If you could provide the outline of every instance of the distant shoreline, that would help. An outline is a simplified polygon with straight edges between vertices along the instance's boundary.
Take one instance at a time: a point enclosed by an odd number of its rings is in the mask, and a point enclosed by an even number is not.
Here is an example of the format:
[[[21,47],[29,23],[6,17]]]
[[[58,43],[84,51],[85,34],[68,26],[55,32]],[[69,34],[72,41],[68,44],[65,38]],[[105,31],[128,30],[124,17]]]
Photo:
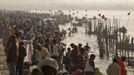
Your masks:
[[[66,9],[60,9],[56,8],[58,9],[48,8],[50,9],[42,8],[4,8],[0,7],[0,10],[23,10],[21,11],[25,10],[23,11],[28,10],[38,10],[36,11],[41,10],[69,10],[74,11],[78,10],[85,11],[85,10],[90,11],[134,11],[134,9],[72,9],[74,8],[69,9],[65,8]]]

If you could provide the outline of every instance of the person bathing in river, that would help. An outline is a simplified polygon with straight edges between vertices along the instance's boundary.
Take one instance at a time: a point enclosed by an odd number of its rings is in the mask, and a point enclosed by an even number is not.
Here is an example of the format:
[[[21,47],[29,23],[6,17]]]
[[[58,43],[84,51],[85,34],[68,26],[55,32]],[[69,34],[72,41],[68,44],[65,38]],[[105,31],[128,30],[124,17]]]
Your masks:
[[[84,46],[86,51],[90,52],[91,47],[88,45],[88,44],[87,42],[85,46]]]
[[[91,49],[90,46],[85,46],[84,49],[85,47],[85,51],[90,52]]]
[[[71,36],[72,31],[70,27],[69,29],[69,35],[67,36]]]

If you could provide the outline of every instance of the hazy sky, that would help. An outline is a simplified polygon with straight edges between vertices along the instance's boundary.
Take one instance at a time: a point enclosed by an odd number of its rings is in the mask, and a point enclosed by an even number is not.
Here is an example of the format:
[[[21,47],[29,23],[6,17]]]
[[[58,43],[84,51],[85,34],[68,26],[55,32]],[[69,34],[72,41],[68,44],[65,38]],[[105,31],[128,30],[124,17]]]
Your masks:
[[[79,7],[84,6],[84,7],[88,6],[86,7],[90,6],[95,7],[99,6],[103,6],[104,8],[105,5],[110,6],[117,5],[121,6],[126,7],[127,5],[133,8],[134,8],[134,0],[0,0],[0,6],[8,6],[6,7],[11,6],[24,6],[22,7],[26,6],[30,6],[30,5],[35,7],[44,6],[51,6],[52,7],[57,6],[61,6],[59,5],[64,6],[74,6]]]
[[[78,3],[85,3],[89,2],[94,3],[122,3],[131,2],[132,3],[133,2],[134,4],[134,0],[0,0],[0,3],[34,3],[32,4],[41,3],[66,3],[64,2],[69,3],[73,3],[71,2],[75,3],[73,2]]]

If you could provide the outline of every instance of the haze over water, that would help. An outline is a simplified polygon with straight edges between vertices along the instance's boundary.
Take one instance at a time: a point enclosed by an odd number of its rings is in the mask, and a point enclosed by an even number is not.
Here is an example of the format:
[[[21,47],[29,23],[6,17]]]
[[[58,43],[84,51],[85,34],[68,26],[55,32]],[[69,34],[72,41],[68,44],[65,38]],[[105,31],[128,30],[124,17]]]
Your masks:
[[[128,31],[127,30],[127,35],[130,35],[131,37],[134,36],[134,11],[122,10],[87,10],[87,12],[84,10],[71,10],[69,13],[69,10],[63,10],[64,14],[70,15],[68,14],[70,14],[74,17],[76,17],[81,18],[86,16],[84,15],[88,14],[87,15],[86,17],[89,18],[93,18],[95,16],[99,18],[98,14],[101,13],[99,14],[104,15],[108,18],[112,20],[114,19],[112,18],[114,18],[118,19],[120,23],[120,27],[125,26],[126,27]],[[41,11],[34,10],[31,12],[45,13],[50,13],[49,11],[39,10]],[[56,12],[57,11],[59,10],[54,10],[51,12],[52,14]],[[127,14],[130,12],[130,15]]]
[[[100,11],[96,10],[88,10],[86,13],[85,10],[79,10],[79,13],[75,14],[74,17],[76,16],[80,18],[84,16],[86,15],[84,14],[87,14],[87,18],[91,18],[95,16],[98,17],[99,17],[98,14],[101,13],[101,14],[106,16],[106,17],[111,19],[115,18],[120,19],[120,25],[121,27],[124,26],[126,27],[128,31],[128,35],[134,36],[134,28],[133,30],[134,26],[134,11],[120,10],[98,10]],[[75,12],[77,11],[73,11],[69,13],[66,11],[64,12],[67,14],[73,14]],[[128,14],[127,16],[128,12],[132,12],[131,13],[128,17]]]

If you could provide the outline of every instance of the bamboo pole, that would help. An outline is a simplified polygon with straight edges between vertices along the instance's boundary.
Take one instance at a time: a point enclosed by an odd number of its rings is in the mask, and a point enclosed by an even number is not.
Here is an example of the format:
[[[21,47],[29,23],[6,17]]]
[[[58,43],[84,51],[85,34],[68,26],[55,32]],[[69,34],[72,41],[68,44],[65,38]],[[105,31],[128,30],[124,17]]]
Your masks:
[[[126,48],[126,52],[128,54],[126,54],[128,57],[128,65],[130,65],[130,59],[129,52],[130,54],[129,49],[128,47],[129,47],[129,41],[130,37],[129,39],[130,36],[126,36],[126,47],[127,49],[128,48],[127,50]]]
[[[107,21],[105,21],[106,34],[105,37],[106,46],[107,56],[108,61],[109,59],[109,38],[108,35],[109,37],[109,32],[107,31],[108,27],[107,25]]]
[[[132,49],[132,54],[133,59],[131,60],[134,60],[134,55],[133,54],[134,50],[133,49],[134,49],[133,45],[134,46],[133,40],[134,42],[134,36],[133,38],[132,36],[131,41],[132,47],[131,45]]]
[[[117,42],[119,42],[119,41],[118,38],[119,40],[118,35],[120,35],[119,31],[121,19],[121,17],[119,17],[117,30]],[[120,49],[120,56],[122,56],[122,51]],[[121,37],[120,40],[121,42]]]

